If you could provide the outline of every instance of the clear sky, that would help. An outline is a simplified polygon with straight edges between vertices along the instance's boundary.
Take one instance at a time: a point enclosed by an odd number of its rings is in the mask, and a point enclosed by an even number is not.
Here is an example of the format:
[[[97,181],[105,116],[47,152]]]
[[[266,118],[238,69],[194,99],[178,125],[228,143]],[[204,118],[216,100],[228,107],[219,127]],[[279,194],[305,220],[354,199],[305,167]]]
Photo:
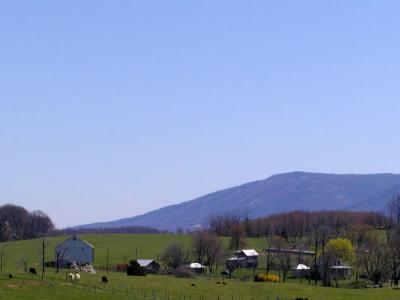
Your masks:
[[[400,172],[400,30],[399,21],[400,1],[281,1],[163,1],[39,1],[2,1],[0,5],[0,204],[11,202],[32,209],[40,209],[48,213],[59,227],[132,216],[170,204],[188,200],[209,192],[284,172],[297,170],[342,173]]]

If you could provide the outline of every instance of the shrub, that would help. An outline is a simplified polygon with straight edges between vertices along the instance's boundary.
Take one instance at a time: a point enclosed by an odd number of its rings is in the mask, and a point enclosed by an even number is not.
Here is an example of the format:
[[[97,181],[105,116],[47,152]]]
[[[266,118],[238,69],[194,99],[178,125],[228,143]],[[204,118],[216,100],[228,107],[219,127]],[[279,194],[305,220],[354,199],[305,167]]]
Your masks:
[[[279,282],[280,280],[279,276],[272,274],[260,273],[262,274],[256,274],[254,280],[256,282]]]
[[[139,263],[135,260],[131,260],[129,263],[129,265],[127,268],[127,275],[130,276],[146,276],[146,274],[145,270],[140,267]]]
[[[180,266],[174,270],[173,273],[176,277],[183,278],[189,278],[193,277],[193,273],[188,269],[183,266]]]

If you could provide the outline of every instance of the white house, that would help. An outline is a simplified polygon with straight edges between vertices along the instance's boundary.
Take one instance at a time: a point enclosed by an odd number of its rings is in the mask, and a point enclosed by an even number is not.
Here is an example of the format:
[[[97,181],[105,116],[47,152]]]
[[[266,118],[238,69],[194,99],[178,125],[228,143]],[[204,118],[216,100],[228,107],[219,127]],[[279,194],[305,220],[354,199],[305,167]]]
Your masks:
[[[55,257],[56,261],[63,265],[64,264],[70,264],[74,263],[83,264],[90,263],[88,264],[93,264],[94,258],[94,247],[90,244],[82,239],[74,235],[69,238],[63,242],[57,245],[55,251]]]

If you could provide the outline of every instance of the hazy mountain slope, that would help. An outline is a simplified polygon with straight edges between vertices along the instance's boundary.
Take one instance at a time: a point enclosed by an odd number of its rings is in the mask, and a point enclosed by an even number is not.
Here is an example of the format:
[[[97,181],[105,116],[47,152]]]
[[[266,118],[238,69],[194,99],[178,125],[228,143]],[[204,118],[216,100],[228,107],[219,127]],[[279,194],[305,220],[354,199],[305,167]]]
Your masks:
[[[387,199],[400,192],[400,175],[390,174],[355,175],[344,175],[297,172],[274,175],[264,180],[252,182],[239,186],[212,193],[193,200],[155,210],[142,215],[113,221],[83,225],[78,227],[113,227],[133,225],[149,226],[155,228],[173,230],[180,228],[188,228],[198,225],[206,225],[208,216],[213,214],[242,211],[246,209],[252,218],[285,211],[298,210],[346,209],[355,210],[380,210],[384,208]]]

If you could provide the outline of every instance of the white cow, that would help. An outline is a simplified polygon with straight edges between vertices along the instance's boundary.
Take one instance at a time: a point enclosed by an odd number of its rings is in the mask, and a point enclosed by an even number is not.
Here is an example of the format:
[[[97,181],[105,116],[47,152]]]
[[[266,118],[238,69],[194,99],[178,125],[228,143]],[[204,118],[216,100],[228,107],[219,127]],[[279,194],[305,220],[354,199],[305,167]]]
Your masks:
[[[80,274],[75,274],[75,281],[81,280],[80,279]]]
[[[72,273],[69,274],[69,279],[72,281],[76,280],[75,279],[75,275]]]

